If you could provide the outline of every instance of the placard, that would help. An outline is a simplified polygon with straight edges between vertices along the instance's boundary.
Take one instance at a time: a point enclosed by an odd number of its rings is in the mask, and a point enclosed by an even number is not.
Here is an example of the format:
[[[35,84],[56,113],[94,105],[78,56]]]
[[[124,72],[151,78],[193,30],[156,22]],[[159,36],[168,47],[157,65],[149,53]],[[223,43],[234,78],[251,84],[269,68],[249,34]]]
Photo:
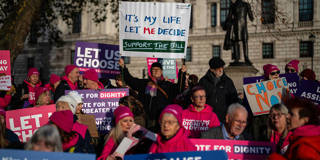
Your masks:
[[[170,153],[152,154],[142,154],[132,155],[128,155],[123,158],[126,160],[210,160],[214,159],[221,160],[226,160],[229,158],[228,157],[225,151],[221,150],[219,151],[206,151],[186,152],[174,152]]]
[[[119,37],[120,51],[124,56],[141,57],[171,58],[185,58],[186,53],[189,30],[191,8],[191,4],[185,3],[171,3],[149,2],[119,2]]]
[[[51,104],[53,105],[48,105],[44,106],[22,109],[7,111],[6,114],[6,127],[14,132],[19,138],[21,142],[27,142],[32,136],[35,131],[42,126],[48,123],[49,119],[49,118],[56,110],[55,104]]]
[[[96,72],[99,73],[99,77],[108,78],[115,78],[116,75],[120,74],[119,61],[120,57],[121,58],[118,45],[113,45],[96,43],[82,42],[76,42],[75,54],[74,59],[74,64],[78,67],[81,72],[83,72],[91,68],[97,69],[96,70]]]
[[[266,159],[268,155],[275,151],[276,148],[274,144],[269,142],[246,141],[234,140],[227,140],[207,139],[191,139],[191,141],[196,147],[198,151],[222,150],[226,151],[227,155],[228,155],[228,159]]]
[[[281,102],[282,95],[288,94],[287,93],[288,89],[288,85],[285,77],[282,78],[280,78],[272,80],[249,84],[243,86],[245,93],[251,109],[253,113],[253,115],[258,116],[256,115],[268,114],[271,107],[275,104],[277,104]]]
[[[113,116],[113,112],[119,105],[119,99],[126,96],[129,96],[129,89],[127,88],[120,88],[116,89],[112,89],[94,90],[74,90],[79,93],[82,98],[84,103],[83,104],[82,112],[86,114],[92,115],[96,116],[95,117],[97,128],[99,133],[104,134],[108,133],[112,128],[111,125],[112,120]],[[67,94],[71,91],[69,90],[68,90],[64,92]]]
[[[312,101],[317,104],[320,104],[320,83],[317,81],[305,80],[301,80],[300,83],[297,95],[300,97],[308,99]]]
[[[162,64],[163,74],[163,76],[169,80],[174,83],[178,78],[178,70],[177,63],[175,59],[161,58],[147,58],[148,75],[151,76],[151,71],[150,73],[151,66],[154,62],[158,62]]]
[[[8,50],[0,50],[0,90],[6,90],[6,91],[10,90],[12,84],[11,83],[11,72],[10,55],[10,51]]]
[[[99,137],[99,135],[97,129],[95,118],[95,116],[94,115],[82,114],[77,114],[78,120],[77,120],[78,122],[87,126],[88,126],[88,129],[91,137],[95,137],[93,138]]]

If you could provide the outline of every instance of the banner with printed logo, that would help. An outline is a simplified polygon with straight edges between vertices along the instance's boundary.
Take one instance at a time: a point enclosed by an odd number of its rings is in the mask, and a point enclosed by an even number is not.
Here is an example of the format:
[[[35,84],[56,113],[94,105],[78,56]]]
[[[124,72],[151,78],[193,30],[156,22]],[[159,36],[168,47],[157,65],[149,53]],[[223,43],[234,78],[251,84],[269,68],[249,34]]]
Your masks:
[[[129,89],[127,88],[120,88],[116,89],[112,89],[94,90],[74,90],[79,93],[84,103],[83,104],[82,112],[86,114],[93,115],[95,116],[95,120],[97,127],[99,133],[103,134],[108,133],[111,129],[111,124],[113,116],[113,111],[119,106],[119,102],[120,98],[127,96],[129,96]],[[68,94],[71,90],[68,90],[64,93]]]
[[[161,58],[147,58],[148,75],[151,76],[151,72],[150,71],[151,67],[154,62],[160,62],[158,63],[162,64],[163,74],[164,78],[169,78],[167,79],[174,83],[178,78],[178,69],[177,64],[175,59]]]
[[[119,37],[120,51],[123,56],[142,57],[165,58],[185,58],[186,54],[187,45],[189,30],[191,8],[191,4],[185,3],[171,3],[149,2],[119,2]]]
[[[106,78],[115,78],[116,75],[120,74],[120,70],[118,60],[119,62],[120,57],[119,46],[117,45],[102,44],[98,43],[80,42],[76,42],[75,50],[74,63],[77,66],[81,72],[83,72],[91,68],[93,68],[99,73],[99,77]]]
[[[288,89],[288,84],[285,77],[282,78],[280,78],[272,80],[255,83],[243,85],[246,97],[249,103],[249,105],[252,111],[255,116],[264,114],[268,114],[271,107],[272,106],[281,102],[281,100],[282,96],[288,94],[289,88]]]
[[[186,152],[174,152],[170,153],[152,154],[145,154],[129,155],[124,157],[125,160],[210,160],[214,159],[221,160],[226,160],[229,158],[228,157],[225,151],[219,150],[221,151],[206,151]]]
[[[31,137],[36,130],[37,129],[44,125],[48,123],[49,119],[49,118],[56,110],[55,104],[50,105],[37,107],[7,111],[6,114],[6,127],[14,132],[19,138],[21,142],[27,142]]]
[[[246,141],[234,140],[227,140],[207,139],[191,139],[191,141],[196,147],[198,151],[224,150],[227,154],[229,159],[266,159],[268,155],[275,151],[276,148],[274,144],[269,142]]]
[[[11,72],[10,55],[10,51],[8,50],[0,50],[0,90],[6,90],[6,91],[10,90],[11,86]]]

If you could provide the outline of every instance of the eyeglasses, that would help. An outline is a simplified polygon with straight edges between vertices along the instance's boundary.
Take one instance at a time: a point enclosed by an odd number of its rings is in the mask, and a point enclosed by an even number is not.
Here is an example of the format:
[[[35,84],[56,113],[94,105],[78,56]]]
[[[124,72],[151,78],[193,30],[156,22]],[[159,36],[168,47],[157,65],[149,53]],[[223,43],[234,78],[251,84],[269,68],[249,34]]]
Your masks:
[[[202,99],[206,98],[206,96],[193,96],[194,99]]]
[[[273,119],[277,119],[281,117],[281,116],[285,114],[282,113],[277,113],[279,114],[271,114],[270,113],[269,118]]]
[[[278,71],[272,72],[271,71],[270,75],[274,76],[272,75],[280,74],[280,73],[279,69]]]
[[[287,68],[284,70],[288,73],[295,73],[297,71],[295,69],[291,69]]]
[[[179,121],[160,121],[160,125],[166,125],[164,124],[172,125],[178,122]]]
[[[235,120],[233,120],[237,123],[243,125],[247,124],[247,121]]]

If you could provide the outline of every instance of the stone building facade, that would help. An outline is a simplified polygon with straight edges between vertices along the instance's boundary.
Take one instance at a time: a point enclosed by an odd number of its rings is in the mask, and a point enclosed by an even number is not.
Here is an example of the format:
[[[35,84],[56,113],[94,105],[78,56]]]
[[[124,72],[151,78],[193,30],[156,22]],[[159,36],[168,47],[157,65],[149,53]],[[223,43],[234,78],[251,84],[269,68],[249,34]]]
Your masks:
[[[301,71],[306,68],[313,68],[319,80],[320,78],[320,1],[314,0],[247,0],[250,4],[255,18],[253,22],[248,21],[249,42],[248,40],[249,52],[249,58],[253,62],[253,66],[257,71],[256,75],[263,74],[262,65],[270,63],[277,65],[283,73],[286,63],[293,59],[301,60],[299,66]],[[64,66],[71,63],[74,51],[76,41],[86,41],[111,44],[119,44],[118,35],[118,30],[110,17],[104,23],[96,24],[90,20],[93,15],[84,11],[78,19],[76,26],[69,28],[60,21],[58,26],[64,33],[63,37],[66,43],[63,47],[57,48],[50,46],[45,43],[41,43],[36,46],[27,46],[24,52],[16,59],[14,73],[16,77],[15,83],[20,83],[26,76],[27,68],[33,66],[40,68],[43,80],[47,81],[50,73],[62,74]],[[192,4],[192,20],[189,34],[188,51],[186,62],[189,74],[196,74],[200,78],[205,74],[209,67],[208,62],[211,57],[215,56],[219,56],[225,61],[227,65],[232,61],[231,51],[227,51],[223,50],[223,44],[225,35],[222,26],[228,11],[228,7],[232,2],[229,0],[183,0]],[[130,71],[134,76],[142,78],[147,68],[146,62],[146,58],[129,57],[127,65]],[[241,91],[241,79],[246,75],[237,75],[236,86]],[[177,59],[179,66],[181,66],[181,59]],[[226,73],[231,75],[235,73]]]

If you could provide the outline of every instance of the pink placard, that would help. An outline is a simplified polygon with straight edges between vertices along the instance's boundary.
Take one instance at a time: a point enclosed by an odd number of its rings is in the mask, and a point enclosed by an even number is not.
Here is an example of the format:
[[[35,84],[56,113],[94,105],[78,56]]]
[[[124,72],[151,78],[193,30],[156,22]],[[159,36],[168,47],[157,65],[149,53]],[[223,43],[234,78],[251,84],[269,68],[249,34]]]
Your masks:
[[[11,72],[10,55],[10,51],[8,50],[0,50],[0,82],[0,90],[10,90],[11,86]]]
[[[201,139],[191,139],[191,141],[196,147],[198,151],[220,150],[225,150],[228,156],[228,159],[266,159],[268,155],[269,155],[273,152],[275,152],[275,144],[269,142],[247,141],[233,140]]]
[[[9,111],[6,112],[6,127],[11,130],[16,134],[17,134],[21,142],[27,142],[31,137],[35,131],[35,130],[48,123],[49,119],[49,118],[56,110],[55,104],[51,105],[44,106],[28,108]]]

